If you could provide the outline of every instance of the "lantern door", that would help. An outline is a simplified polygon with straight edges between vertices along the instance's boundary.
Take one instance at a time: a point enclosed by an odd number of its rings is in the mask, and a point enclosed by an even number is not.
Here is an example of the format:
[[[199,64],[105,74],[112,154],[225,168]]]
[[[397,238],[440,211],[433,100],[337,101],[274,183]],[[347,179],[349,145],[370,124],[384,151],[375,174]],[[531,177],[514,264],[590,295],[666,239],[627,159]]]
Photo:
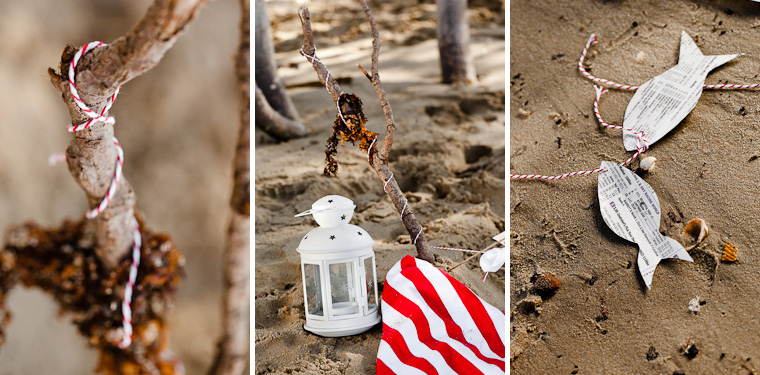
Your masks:
[[[302,276],[304,287],[304,295],[306,311],[312,318],[322,320],[326,319],[324,305],[324,298],[325,292],[323,283],[324,277],[322,267],[320,264],[306,263],[302,263]]]
[[[329,276],[327,285],[329,292],[329,296],[328,300],[330,304],[328,319],[343,319],[356,317],[361,311],[361,307],[357,298],[359,296],[357,264],[355,258],[350,260],[345,260],[338,262],[331,262],[327,264]]]
[[[363,300],[363,314],[367,315],[377,310],[378,308],[376,273],[376,268],[374,255],[368,256],[360,259],[360,264],[362,268],[360,273],[361,297]]]

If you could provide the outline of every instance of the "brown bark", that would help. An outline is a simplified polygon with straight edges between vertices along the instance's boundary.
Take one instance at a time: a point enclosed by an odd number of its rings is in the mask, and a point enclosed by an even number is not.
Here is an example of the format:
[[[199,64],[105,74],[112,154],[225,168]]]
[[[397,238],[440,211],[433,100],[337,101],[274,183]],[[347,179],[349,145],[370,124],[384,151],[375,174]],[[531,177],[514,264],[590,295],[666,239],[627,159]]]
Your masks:
[[[250,310],[250,184],[250,83],[249,69],[250,61],[250,21],[249,16],[250,0],[241,0],[242,21],[241,26],[241,41],[236,58],[236,71],[241,98],[240,109],[240,131],[234,159],[234,183],[231,202],[232,216],[228,231],[223,263],[224,277],[223,336],[219,343],[218,352],[213,365],[209,373],[213,375],[242,375],[248,366],[250,346],[249,314]]]
[[[437,28],[437,33],[443,82],[446,83],[469,84],[477,80],[469,46],[470,35],[467,19],[467,0],[437,0],[438,13]]]
[[[172,46],[185,28],[194,18],[205,0],[156,0],[141,20],[125,35],[106,46],[97,48],[82,56],[77,67],[75,81],[80,97],[93,111],[100,112],[104,107],[108,99],[118,87],[155,66]],[[109,188],[116,164],[116,150],[113,143],[113,126],[99,121],[88,128],[74,134],[74,138],[67,150],[68,165],[70,173],[85,192],[92,208],[100,203]],[[107,209],[96,218],[97,230],[98,256],[107,268],[112,268],[130,249],[132,234],[130,223],[136,201],[135,195],[126,179],[122,176],[115,194]],[[63,101],[69,108],[72,124],[79,124],[90,119],[77,106],[69,90],[68,69],[76,49],[67,45],[62,55],[59,72],[49,69],[50,80],[62,94]]]
[[[380,44],[379,36],[375,22],[365,0],[359,0],[372,27],[373,43],[371,75],[365,72],[375,89],[384,113],[387,127],[385,137],[380,151],[370,150],[370,164],[381,179],[384,185],[391,177],[391,172],[388,163],[388,158],[393,142],[395,134],[395,123],[391,107],[388,101],[378,73],[378,64]],[[422,229],[394,177],[386,186],[387,194],[402,217],[402,221],[408,232],[416,248],[419,258],[432,263],[435,259],[430,251]],[[320,80],[327,88],[336,103],[342,92],[336,80],[330,75],[322,62],[317,59],[312,59],[307,56],[315,56],[315,47],[308,8],[302,6],[299,10],[304,36],[304,46],[302,52],[312,64]]]
[[[285,87],[281,79],[277,73],[277,65],[274,55],[274,49],[269,19],[267,10],[265,0],[256,0],[255,5],[255,61],[256,65],[255,76],[255,80],[258,87],[260,87],[269,105],[281,115],[297,123],[301,122],[295,105],[287,94]]]

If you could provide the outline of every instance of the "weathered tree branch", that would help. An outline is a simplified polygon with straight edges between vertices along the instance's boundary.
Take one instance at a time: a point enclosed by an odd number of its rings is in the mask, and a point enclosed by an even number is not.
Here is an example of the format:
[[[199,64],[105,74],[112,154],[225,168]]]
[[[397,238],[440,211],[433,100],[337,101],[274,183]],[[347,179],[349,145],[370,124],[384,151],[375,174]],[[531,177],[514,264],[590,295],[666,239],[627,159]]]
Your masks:
[[[375,89],[385,116],[387,128],[383,144],[379,152],[373,148],[368,151],[370,156],[370,164],[376,172],[386,186],[386,191],[396,209],[400,214],[420,258],[430,262],[434,262],[434,257],[430,251],[422,229],[396,181],[392,176],[388,163],[388,158],[393,142],[395,134],[395,122],[391,108],[378,74],[378,63],[380,44],[379,36],[376,25],[365,0],[359,0],[371,25],[373,38],[371,76],[364,72],[370,79]],[[299,10],[304,36],[304,46],[301,51],[310,61],[320,80],[327,88],[333,97],[334,102],[338,101],[342,92],[337,82],[329,73],[327,69],[321,61],[315,58],[309,58],[309,56],[316,57],[315,53],[316,49],[313,38],[308,8],[302,6]],[[344,106],[350,104],[344,102]]]
[[[77,65],[76,84],[81,98],[93,111],[100,112],[105,106],[108,99],[118,87],[155,66],[172,46],[188,24],[192,21],[205,0],[156,0],[142,19],[126,34],[107,46],[95,49],[83,56]],[[113,143],[113,126],[99,121],[88,128],[74,134],[74,139],[67,150],[68,170],[87,195],[90,206],[98,205],[110,186],[116,163],[116,150]],[[132,238],[130,222],[136,201],[135,195],[126,179],[122,178],[118,184],[116,192],[107,209],[96,218],[97,230],[98,256],[108,268],[113,268],[122,257],[129,251]],[[76,104],[69,90],[68,69],[76,49],[67,45],[62,55],[59,72],[49,69],[50,80],[62,94],[63,101],[68,107],[73,124],[79,124],[90,119]]]
[[[241,0],[242,21],[241,26],[241,40],[236,57],[236,72],[240,94],[240,129],[234,161],[234,184],[231,202],[232,216],[227,235],[227,242],[224,255],[224,285],[223,336],[219,344],[217,356],[209,373],[213,375],[243,375],[249,358],[250,344],[249,328],[250,296],[249,276],[250,272],[250,101],[250,20],[249,16],[250,0]]]
[[[279,140],[283,141],[298,137],[302,137],[307,134],[304,124],[290,119],[284,116],[270,106],[265,94],[256,83],[255,88],[255,126],[263,130],[263,131]]]
[[[255,79],[256,83],[261,89],[267,101],[273,109],[283,116],[300,124],[300,119],[295,105],[287,94],[285,86],[277,73],[277,63],[274,57],[274,47],[272,41],[272,36],[269,18],[265,0],[255,0],[255,64],[256,62]]]

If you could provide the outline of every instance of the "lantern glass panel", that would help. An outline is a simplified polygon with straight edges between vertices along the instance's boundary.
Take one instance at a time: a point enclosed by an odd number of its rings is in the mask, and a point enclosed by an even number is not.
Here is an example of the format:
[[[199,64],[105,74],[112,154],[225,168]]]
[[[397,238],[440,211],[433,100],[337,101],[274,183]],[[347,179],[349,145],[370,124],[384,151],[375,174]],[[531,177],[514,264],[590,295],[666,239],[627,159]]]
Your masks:
[[[368,299],[367,309],[371,311],[377,307],[375,276],[374,257],[368,257],[363,260],[364,264],[366,285],[365,286]]]
[[[316,264],[303,264],[304,274],[304,281],[306,292],[307,312],[312,315],[324,316],[323,310],[321,286],[320,266]]]
[[[359,307],[356,298],[356,289],[355,280],[356,274],[354,268],[354,263],[350,262],[336,263],[329,265],[331,291],[332,305],[332,311],[334,316],[354,314],[359,313]]]

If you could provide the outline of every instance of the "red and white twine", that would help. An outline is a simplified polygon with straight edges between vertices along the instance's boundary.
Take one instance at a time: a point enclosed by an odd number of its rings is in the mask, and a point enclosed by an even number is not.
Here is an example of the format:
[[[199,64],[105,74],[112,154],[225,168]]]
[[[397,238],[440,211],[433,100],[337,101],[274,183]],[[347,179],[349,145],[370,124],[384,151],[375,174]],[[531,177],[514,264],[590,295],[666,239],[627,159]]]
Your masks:
[[[368,148],[367,155],[368,162],[369,161],[371,161],[371,155],[370,155],[372,148],[376,142],[377,140],[377,136],[375,136],[372,142]]]
[[[598,40],[594,34],[592,34],[586,44],[579,59],[578,64],[578,68],[582,75],[591,80],[598,83],[602,84],[606,84],[618,89],[627,90],[637,90],[639,86],[633,86],[620,84],[604,79],[596,77],[587,72],[583,66],[584,59],[591,45],[597,42]]]
[[[467,249],[455,248],[439,246],[431,246],[429,247],[439,249],[446,250],[455,251],[471,253],[478,253],[481,251]]]
[[[48,163],[50,166],[54,166],[59,163],[66,161],[67,158],[65,153],[54,153],[56,154],[51,154],[48,159]]]
[[[131,308],[132,294],[137,275],[141,255],[140,250],[142,245],[142,241],[138,222],[133,215],[131,222],[133,229],[132,263],[130,269],[128,281],[125,288],[124,296],[122,301],[123,323],[124,335],[122,341],[119,346],[122,348],[128,347],[131,343],[133,334],[132,329],[132,312]]]
[[[332,94],[329,88],[329,83],[331,75],[325,64],[321,60],[316,57],[316,47],[314,47],[314,51],[313,55],[308,55],[304,50],[304,45],[299,52],[305,57],[310,60],[313,65],[315,61],[321,63],[326,73],[325,80],[325,87],[328,93]],[[344,124],[349,125],[346,121],[340,108],[340,99],[344,94],[343,90],[338,94],[339,99],[335,101],[338,114]]]
[[[76,88],[75,77],[77,64],[82,56],[93,49],[106,44],[96,41],[86,44],[77,51],[69,67],[69,87],[76,104],[91,119],[81,124],[68,126],[67,131],[72,132],[84,130],[94,123],[100,121],[106,124],[116,124],[113,116],[104,116],[114,103],[121,87],[118,87],[99,114],[91,109],[82,101]],[[142,241],[139,226],[136,217],[132,216],[131,221],[133,232],[132,260],[122,302],[123,328],[124,334],[119,346],[124,349],[131,344],[133,335],[131,301],[140,261]],[[113,140],[117,153],[117,160],[112,180],[106,195],[98,206],[90,210],[86,214],[87,219],[93,219],[106,209],[114,195],[119,181],[121,177],[124,157],[123,149],[117,139],[113,136]],[[54,156],[50,161],[61,161],[61,156]]]
[[[583,50],[580,58],[578,62],[578,68],[582,75],[595,82],[608,85],[618,89],[634,91],[638,89],[638,86],[634,86],[621,84],[611,81],[593,76],[587,71],[585,69],[583,65],[585,58],[590,46],[598,41],[597,37],[592,33]],[[754,84],[731,84],[703,85],[703,89],[752,89],[760,87],[760,83]]]
[[[631,129],[624,128],[621,126],[611,125],[602,119],[598,107],[598,105],[601,94],[607,91],[607,89],[595,86],[596,96],[594,103],[594,112],[597,119],[601,125],[609,128],[620,129],[630,132],[637,136],[637,142],[636,144],[637,150],[633,155],[619,165],[624,166],[630,163],[639,155],[648,149],[648,142],[645,137],[643,132],[638,132]],[[577,175],[586,175],[600,172],[604,170],[604,168],[597,168],[597,169],[581,171],[571,172],[560,175],[549,176],[545,175],[523,175],[511,174],[509,178],[516,179],[538,179],[553,180],[560,179]]]
[[[88,121],[78,125],[69,125],[66,129],[70,132],[76,132],[87,128],[93,123],[97,121],[101,121],[107,124],[115,124],[115,119],[111,116],[105,117],[104,115],[111,107],[115,101],[121,87],[119,86],[114,93],[109,99],[100,114],[90,109],[81,99],[75,86],[75,73],[76,67],[80,59],[84,54],[93,49],[107,44],[98,41],[94,41],[86,44],[79,50],[76,53],[69,67],[69,85],[71,93],[77,105],[84,113],[90,117]]]
[[[86,213],[86,217],[89,219],[93,219],[98,216],[101,212],[105,210],[116,192],[116,188],[121,177],[122,173],[124,154],[119,142],[114,136],[113,140],[117,153],[117,161],[114,172],[113,178],[105,197],[101,200],[100,204]]]
[[[480,251],[466,249],[446,247],[440,246],[428,246],[431,248],[444,250],[457,251],[469,253],[479,253]],[[402,208],[400,218],[403,222],[403,217],[404,213],[406,213],[408,205],[408,199],[404,196],[404,205]],[[384,192],[387,193],[386,187],[391,181],[395,177],[392,171],[390,175],[383,185]],[[413,239],[412,242],[415,247],[419,238],[423,231],[421,226],[419,230]],[[488,273],[486,273],[482,280],[484,281]]]
[[[635,154],[619,165],[627,165],[639,155],[648,149],[648,143],[643,132],[636,132],[631,129],[624,128],[621,126],[611,125],[604,121],[601,116],[599,110],[599,99],[602,93],[607,92],[607,88],[595,86],[596,94],[596,98],[594,102],[594,112],[597,119],[602,126],[631,132],[637,136],[637,150]],[[639,86],[635,86],[622,84],[594,76],[587,71],[584,67],[584,61],[590,47],[599,40],[593,33],[588,40],[582,52],[577,65],[580,72],[583,76],[594,82],[610,86],[617,89],[632,91],[638,90]],[[510,174],[510,179],[540,179],[551,180],[560,179],[577,175],[586,175],[600,172],[604,170],[602,167],[597,169],[572,172],[552,176],[532,174]],[[760,87],[760,83],[755,84],[731,84],[703,85],[703,89],[752,89]]]

